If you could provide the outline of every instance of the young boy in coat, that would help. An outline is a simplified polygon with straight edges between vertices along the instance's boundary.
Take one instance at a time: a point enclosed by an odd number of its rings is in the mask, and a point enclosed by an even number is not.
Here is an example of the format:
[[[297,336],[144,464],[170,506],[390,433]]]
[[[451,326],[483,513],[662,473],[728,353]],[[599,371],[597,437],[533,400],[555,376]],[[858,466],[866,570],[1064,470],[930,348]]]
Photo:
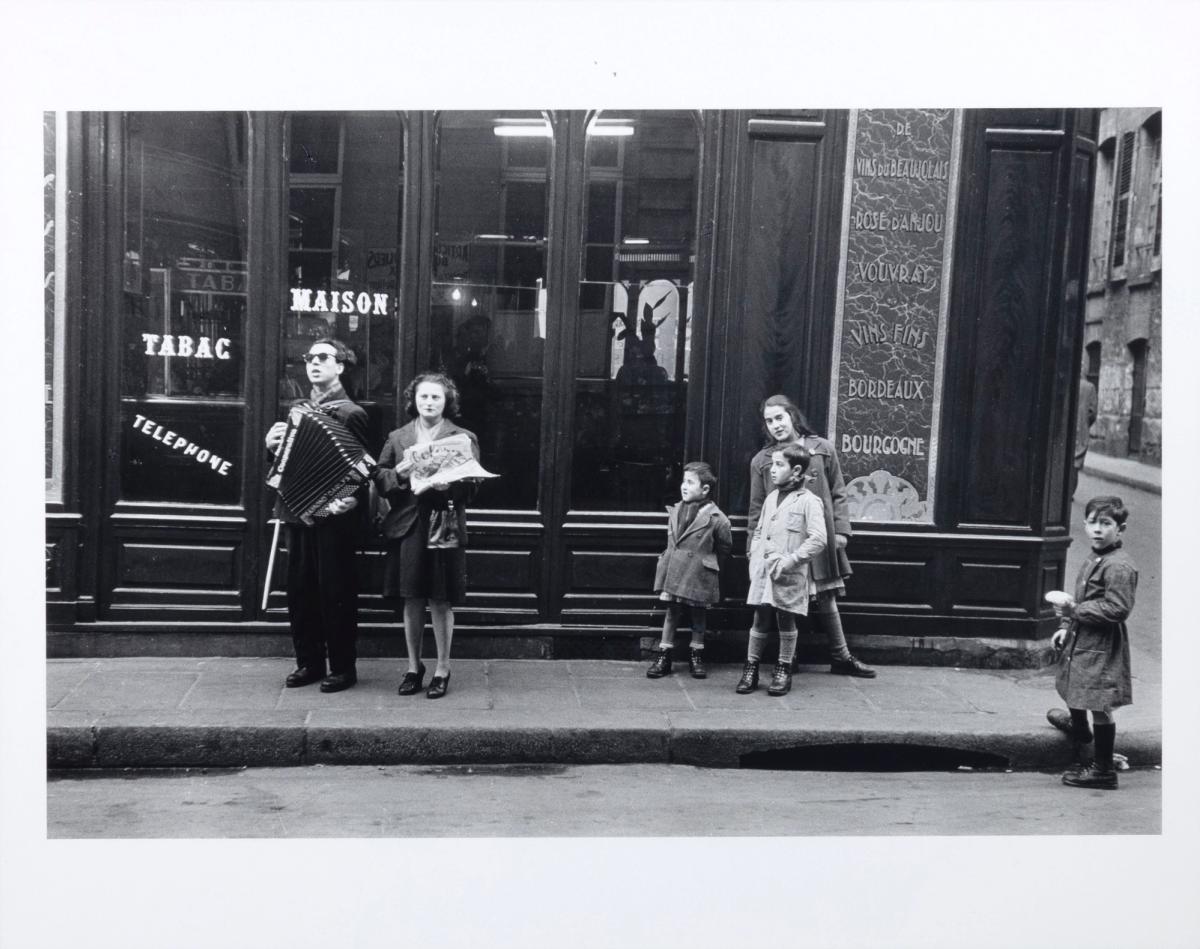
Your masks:
[[[810,597],[815,591],[812,575],[812,562],[828,544],[824,508],[820,499],[807,489],[805,475],[812,458],[803,446],[790,444],[772,451],[770,477],[774,489],[767,497],[750,543],[750,588],[746,602],[755,608],[753,624],[749,634],[747,660],[735,691],[742,695],[757,689],[760,662],[769,627],[771,609],[775,610],[780,642],[778,659],[768,691],[769,696],[783,696],[791,689],[792,665],[798,639],[795,615],[808,615]]]
[[[1051,639],[1056,649],[1061,649],[1056,680],[1057,689],[1069,710],[1053,709],[1046,714],[1051,724],[1083,744],[1092,741],[1094,735],[1088,727],[1087,710],[1091,710],[1096,748],[1092,765],[1065,773],[1061,780],[1068,786],[1117,790],[1118,784],[1113,758],[1115,727],[1112,710],[1132,702],[1129,636],[1125,623],[1134,605],[1138,574],[1135,564],[1121,546],[1129,511],[1118,496],[1098,496],[1086,502],[1085,522],[1092,553],[1079,572],[1073,598],[1055,608],[1063,623]]]
[[[702,679],[707,675],[702,656],[706,631],[706,609],[720,600],[719,581],[720,564],[732,551],[731,523],[710,498],[718,480],[710,466],[702,462],[691,462],[685,465],[680,489],[681,501],[668,509],[668,546],[659,559],[654,586],[667,606],[658,653],[646,674],[650,678],[660,678],[671,673],[674,637],[683,608],[688,607],[691,628],[689,671],[693,678]]]

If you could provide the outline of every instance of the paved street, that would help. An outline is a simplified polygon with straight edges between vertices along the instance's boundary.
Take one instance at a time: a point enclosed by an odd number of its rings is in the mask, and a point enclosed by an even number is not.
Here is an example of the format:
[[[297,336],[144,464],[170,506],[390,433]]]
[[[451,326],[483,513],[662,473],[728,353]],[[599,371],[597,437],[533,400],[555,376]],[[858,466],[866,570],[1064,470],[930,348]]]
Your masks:
[[[214,772],[59,773],[48,784],[48,836],[75,838],[338,837],[815,836],[1159,834],[1161,772],[1143,768],[1122,773],[1119,792],[1082,791],[1063,787],[1055,773],[850,773],[712,769],[673,765],[563,766],[559,765],[415,766],[270,768]]]

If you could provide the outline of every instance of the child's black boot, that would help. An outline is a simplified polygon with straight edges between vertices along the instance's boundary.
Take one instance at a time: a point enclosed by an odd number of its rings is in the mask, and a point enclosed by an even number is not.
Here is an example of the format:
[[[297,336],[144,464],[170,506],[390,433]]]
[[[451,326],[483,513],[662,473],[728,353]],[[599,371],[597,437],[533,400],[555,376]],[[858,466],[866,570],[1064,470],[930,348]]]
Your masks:
[[[646,674],[648,678],[656,679],[671,674],[672,670],[672,654],[670,649],[660,649],[658,653]]]
[[[747,694],[757,689],[759,677],[759,660],[749,660],[745,663],[741,677],[736,687],[737,694]]]
[[[775,696],[781,696],[789,693],[792,683],[791,662],[781,662],[776,664],[768,690],[768,695]]]
[[[1065,785],[1084,788],[1114,790],[1118,788],[1118,781],[1113,759],[1113,752],[1115,741],[1115,724],[1098,724],[1094,726],[1095,738],[1095,759],[1091,765],[1079,771],[1070,771],[1063,775],[1062,781]]]
[[[1086,710],[1073,709],[1068,712],[1061,709],[1056,708],[1048,711],[1046,715],[1048,722],[1077,742],[1085,744],[1093,741],[1092,731],[1088,728]]]
[[[707,678],[707,671],[703,659],[703,649],[690,648],[689,657],[689,672],[692,677],[698,679],[703,679]]]

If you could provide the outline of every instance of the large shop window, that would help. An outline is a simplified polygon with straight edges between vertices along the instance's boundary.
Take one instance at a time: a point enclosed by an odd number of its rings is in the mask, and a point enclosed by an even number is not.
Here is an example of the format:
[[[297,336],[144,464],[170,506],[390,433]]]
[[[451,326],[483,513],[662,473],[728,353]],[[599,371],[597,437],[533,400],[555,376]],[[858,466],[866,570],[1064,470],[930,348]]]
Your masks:
[[[289,122],[288,293],[281,337],[282,374],[279,395],[281,408],[310,394],[302,357],[316,337],[334,336],[350,346],[355,361],[344,370],[342,380],[349,396],[366,408],[370,421],[369,449],[377,451],[388,431],[396,426],[397,380],[396,354],[405,159],[405,130],[400,115],[390,112],[344,112],[340,113],[293,113]]]
[[[537,505],[544,347],[546,332],[546,261],[548,206],[553,142],[550,124],[540,112],[450,112],[440,115],[437,128],[434,254],[430,302],[431,364],[451,374],[461,394],[461,423],[479,436],[484,466],[503,477],[482,484],[476,502],[478,507],[532,509]]]
[[[122,262],[120,277],[123,301],[121,493],[124,500],[237,504],[241,496],[247,327],[247,119],[243,113],[127,113]]]
[[[697,123],[692,113],[664,111],[605,112],[589,121],[586,148],[586,212],[583,239],[575,406],[572,508],[589,510],[644,510],[677,498],[681,469],[691,334],[699,151]]]

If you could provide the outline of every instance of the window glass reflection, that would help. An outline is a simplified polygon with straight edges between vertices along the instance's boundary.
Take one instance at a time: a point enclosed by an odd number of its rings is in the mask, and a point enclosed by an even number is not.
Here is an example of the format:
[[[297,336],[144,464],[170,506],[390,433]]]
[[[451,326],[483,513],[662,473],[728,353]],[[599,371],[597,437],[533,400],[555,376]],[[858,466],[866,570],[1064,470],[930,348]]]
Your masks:
[[[597,510],[654,508],[675,497],[681,471],[689,358],[699,144],[694,116],[683,112],[604,113],[589,125],[587,144],[587,198],[579,308],[572,508]]]
[[[279,396],[282,405],[310,394],[301,358],[315,338],[331,334],[348,344],[356,360],[341,376],[348,395],[366,408],[370,421],[369,439],[376,448],[396,422],[396,364],[404,170],[404,128],[400,115],[389,112],[344,112],[336,113],[295,113],[290,117],[289,154],[288,247],[289,285],[281,344],[284,369]]]
[[[439,117],[437,136],[434,268],[430,302],[433,362],[453,377],[461,393],[461,423],[479,436],[485,467],[504,476],[481,485],[476,504],[481,507],[533,509],[537,504],[545,327],[547,208],[552,143],[545,118],[538,112],[447,112]]]
[[[123,257],[120,277],[124,307],[123,346],[121,365],[122,423],[121,487],[124,499],[236,503],[240,498],[247,299],[246,119],[242,113],[127,113],[123,206]]]

